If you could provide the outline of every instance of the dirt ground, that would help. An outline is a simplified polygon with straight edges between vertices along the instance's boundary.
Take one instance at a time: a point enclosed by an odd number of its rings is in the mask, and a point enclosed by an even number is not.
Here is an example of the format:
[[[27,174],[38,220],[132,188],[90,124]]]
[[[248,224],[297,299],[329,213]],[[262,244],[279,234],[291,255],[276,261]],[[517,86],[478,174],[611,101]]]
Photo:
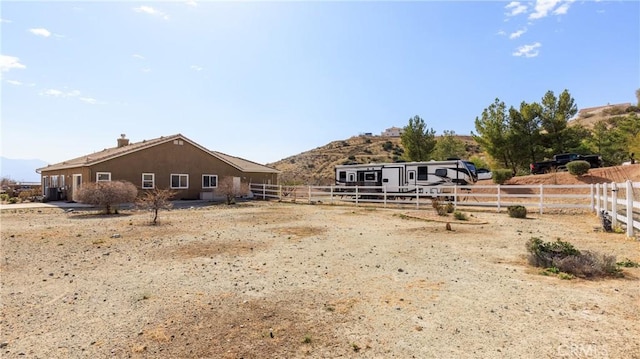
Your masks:
[[[86,211],[66,212],[60,209],[5,209],[1,215],[1,304],[0,357],[8,358],[422,358],[640,358],[640,268],[624,268],[625,278],[563,280],[554,276],[545,276],[527,264],[525,242],[533,236],[549,241],[559,238],[573,243],[578,248],[616,255],[618,259],[640,262],[640,242],[620,234],[599,232],[599,218],[589,213],[531,215],[526,219],[509,218],[506,213],[466,211],[469,221],[457,221],[450,217],[451,232],[445,229],[446,224],[429,210],[381,209],[323,205],[309,205],[254,201],[231,206],[218,205],[161,212],[160,225],[149,226],[150,214],[133,211],[107,217]]]

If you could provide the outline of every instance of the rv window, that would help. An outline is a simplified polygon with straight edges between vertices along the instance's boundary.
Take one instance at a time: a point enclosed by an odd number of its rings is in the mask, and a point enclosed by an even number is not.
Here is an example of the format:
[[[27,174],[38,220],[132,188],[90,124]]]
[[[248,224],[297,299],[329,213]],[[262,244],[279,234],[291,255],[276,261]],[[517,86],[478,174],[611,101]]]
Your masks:
[[[365,181],[376,181],[376,173],[374,172],[369,172],[365,173]]]
[[[420,180],[427,180],[428,174],[428,167],[426,166],[421,166],[419,167],[418,168],[418,174],[417,179]]]
[[[435,174],[436,176],[441,177],[447,177],[447,169],[441,168],[437,169],[436,168]]]
[[[343,182],[346,181],[346,171],[339,171],[339,181]]]
[[[414,171],[410,171],[409,174],[409,180],[414,180],[415,174],[415,172]]]

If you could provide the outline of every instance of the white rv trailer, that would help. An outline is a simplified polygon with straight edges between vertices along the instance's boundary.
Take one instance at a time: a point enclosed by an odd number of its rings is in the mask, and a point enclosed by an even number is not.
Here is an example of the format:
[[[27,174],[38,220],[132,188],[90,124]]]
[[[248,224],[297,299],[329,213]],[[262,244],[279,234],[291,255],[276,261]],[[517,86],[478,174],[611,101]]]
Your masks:
[[[477,175],[475,171],[475,167],[471,162],[462,160],[447,160],[445,161],[411,162],[340,165],[336,166],[336,186],[340,187],[355,186],[381,186],[380,190],[388,193],[419,192],[435,192],[428,187],[442,186],[473,185],[477,180]]]

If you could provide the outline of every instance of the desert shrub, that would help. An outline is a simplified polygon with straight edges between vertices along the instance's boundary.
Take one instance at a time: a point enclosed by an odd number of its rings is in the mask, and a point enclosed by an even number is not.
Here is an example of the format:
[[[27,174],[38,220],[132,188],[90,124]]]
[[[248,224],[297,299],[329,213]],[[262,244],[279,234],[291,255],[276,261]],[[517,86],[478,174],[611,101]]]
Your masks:
[[[454,213],[453,211],[454,218],[458,220],[467,220],[467,216],[463,213],[459,211],[455,211]]]
[[[372,142],[370,138],[366,138],[364,142],[366,144],[370,144]]]
[[[538,238],[533,237],[527,242],[526,247],[529,253],[528,260],[530,264],[538,267],[549,268],[555,268],[559,272],[568,274],[579,277],[594,277],[617,276],[621,273],[617,266],[615,256],[599,254],[591,251],[580,251],[574,247],[571,243],[559,240],[559,239],[554,242],[545,242]]]
[[[492,178],[494,183],[499,184],[503,184],[512,177],[513,174],[511,170],[507,169],[497,169],[492,171],[493,176]]]
[[[16,197],[11,197],[8,199],[8,203],[10,204],[14,204],[18,202],[18,198]]]
[[[10,198],[8,194],[7,193],[3,193],[1,194],[0,195],[0,201],[5,202],[7,202],[9,199]]]
[[[453,203],[449,202],[445,205],[445,209],[447,213],[453,213],[455,209]]]
[[[393,148],[393,143],[390,141],[386,141],[382,146],[383,150],[387,151],[391,151]]]
[[[131,182],[123,181],[110,181],[106,182],[99,182],[87,184],[80,188],[77,195],[79,202],[103,207],[106,214],[110,214],[111,212],[118,213],[117,208],[119,204],[133,202],[138,194],[137,189]]]
[[[526,218],[527,214],[527,211],[525,207],[520,205],[512,205],[514,206],[509,206],[508,205],[507,210],[509,217],[516,218]]]
[[[570,174],[578,176],[584,175],[585,174],[589,171],[590,167],[590,163],[586,161],[580,160],[576,160],[578,161],[572,161],[570,162],[566,165],[568,170]]]
[[[136,201],[136,207],[140,209],[147,210],[151,211],[153,215],[152,221],[153,225],[157,223],[158,214],[160,210],[168,210],[172,208],[173,204],[170,200],[176,193],[175,191],[168,189],[160,189],[156,188],[152,190],[147,190],[142,193],[140,197]]]
[[[626,261],[617,262],[616,265],[623,267],[630,268],[636,267],[640,267],[640,263],[633,261],[629,259],[624,260]]]
[[[440,203],[441,202],[437,199],[439,198],[432,198],[432,206],[436,212],[439,216],[446,216],[447,214],[446,206]]]
[[[248,195],[250,191],[247,183],[241,183],[238,185],[234,184],[233,177],[223,177],[219,182],[215,192],[220,194],[224,196],[226,200],[226,204],[230,205],[235,203],[235,198],[238,197]]]

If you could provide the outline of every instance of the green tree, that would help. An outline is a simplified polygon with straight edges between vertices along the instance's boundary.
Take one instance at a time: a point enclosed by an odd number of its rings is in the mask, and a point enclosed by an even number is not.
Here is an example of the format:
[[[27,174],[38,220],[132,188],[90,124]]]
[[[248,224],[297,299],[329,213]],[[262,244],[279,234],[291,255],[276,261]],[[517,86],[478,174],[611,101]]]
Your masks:
[[[435,131],[432,129],[427,129],[423,119],[416,115],[412,118],[409,119],[409,124],[404,127],[404,131],[401,137],[401,142],[405,150],[405,156],[408,161],[425,161],[430,159],[431,154],[436,146]]]
[[[434,153],[434,159],[439,160],[443,160],[454,157],[461,158],[466,157],[466,148],[465,143],[456,136],[454,131],[445,130],[443,136],[438,139],[435,146]]]
[[[550,150],[549,155],[568,152],[577,139],[573,136],[578,133],[575,131],[567,131],[567,123],[577,112],[577,107],[574,100],[566,89],[557,98],[552,90],[547,92],[542,99],[542,107],[540,115],[542,129],[546,132],[543,138],[545,146]]]
[[[509,125],[510,131],[509,142],[512,147],[513,159],[519,169],[527,169],[529,164],[542,159],[544,151],[541,141],[541,122],[540,118],[541,108],[540,104],[534,102],[530,104],[523,101],[520,105],[519,111],[512,106],[509,111]]]
[[[496,98],[493,104],[484,109],[480,118],[476,117],[475,122],[476,134],[472,132],[472,135],[476,141],[495,161],[500,163],[505,168],[512,168],[511,151],[513,147],[509,145],[509,126],[508,115],[505,103]]]

